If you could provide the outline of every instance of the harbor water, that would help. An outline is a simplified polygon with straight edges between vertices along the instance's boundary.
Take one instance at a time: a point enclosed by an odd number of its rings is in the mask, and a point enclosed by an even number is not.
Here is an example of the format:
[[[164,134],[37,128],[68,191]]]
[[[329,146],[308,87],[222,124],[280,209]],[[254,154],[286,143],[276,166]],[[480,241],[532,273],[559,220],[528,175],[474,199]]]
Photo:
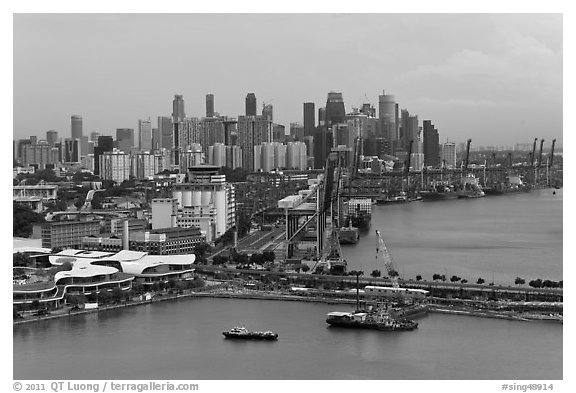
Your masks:
[[[444,314],[431,314],[419,320],[419,328],[409,332],[385,332],[331,328],[325,323],[326,313],[333,311],[351,311],[350,305],[243,299],[188,298],[135,307],[13,326],[13,359],[15,379],[332,379],[476,379],[545,380],[562,378],[563,326],[558,323],[513,321]],[[470,200],[426,202],[374,207],[370,233],[363,236],[357,245],[342,247],[351,269],[363,269],[367,274],[374,269],[384,270],[374,258],[376,249],[373,230],[381,230],[401,274],[408,278],[421,274],[426,279],[434,273],[456,275],[471,281],[478,277],[512,284],[515,277],[562,280],[562,191],[543,190],[534,192]],[[271,330],[279,334],[278,342],[225,340],[221,332],[241,324],[252,330]]]
[[[524,278],[527,282],[534,279],[562,280],[562,244],[563,228],[562,205],[563,195],[562,190],[543,189],[525,193],[516,193],[473,199],[464,199],[441,201],[425,201],[403,204],[373,206],[370,231],[361,235],[359,242],[355,245],[342,246],[342,252],[350,270],[363,270],[368,276],[375,268],[384,272],[384,266],[376,258],[376,242],[375,230],[379,230],[395,263],[401,277],[408,279],[421,275],[425,279],[431,280],[434,273],[449,277],[455,275],[473,282],[482,277],[487,283],[493,281],[497,284],[513,285],[516,277]]]

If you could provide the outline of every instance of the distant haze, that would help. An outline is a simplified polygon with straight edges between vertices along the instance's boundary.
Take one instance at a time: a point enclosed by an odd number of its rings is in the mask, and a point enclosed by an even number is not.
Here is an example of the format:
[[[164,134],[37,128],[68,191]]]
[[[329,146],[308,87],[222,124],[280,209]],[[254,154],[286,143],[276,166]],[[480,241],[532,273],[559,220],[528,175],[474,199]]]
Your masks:
[[[531,143],[534,138],[556,139],[562,145],[562,14],[158,14],[14,14],[14,138],[26,138],[33,134],[44,140],[46,130],[56,129],[62,138],[70,136],[70,115],[83,115],[84,136],[94,131],[113,136],[115,128],[137,128],[138,119],[151,118],[155,128],[157,115],[171,115],[173,94],[184,95],[186,116],[205,116],[205,95],[213,92],[216,112],[230,116],[244,114],[244,100],[248,91],[256,94],[259,114],[264,101],[274,106],[274,121],[289,127],[289,122],[303,122],[302,102],[315,102],[316,110],[325,104],[328,91],[342,92],[347,112],[367,101],[378,108],[378,96],[383,90],[395,96],[400,105],[423,120],[430,119],[439,130],[441,142],[449,139],[458,143],[472,137],[474,145],[511,145],[518,142]]]

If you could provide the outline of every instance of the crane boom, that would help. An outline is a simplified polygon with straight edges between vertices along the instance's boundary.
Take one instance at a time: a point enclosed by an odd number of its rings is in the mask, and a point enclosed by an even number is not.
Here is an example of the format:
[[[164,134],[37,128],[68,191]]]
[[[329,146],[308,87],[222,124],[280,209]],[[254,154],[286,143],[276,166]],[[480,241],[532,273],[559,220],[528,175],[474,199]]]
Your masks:
[[[556,139],[554,139],[552,140],[551,155],[550,153],[549,167],[552,167],[553,165],[554,154],[554,150]]]
[[[538,161],[538,167],[539,169],[542,165],[541,166],[543,150],[544,139],[541,139],[540,145],[540,149]]]
[[[535,138],[533,144],[533,149],[531,155],[531,165],[533,168],[534,164],[536,148],[536,145],[538,138]]]
[[[379,231],[376,229],[376,234],[378,239],[377,258],[383,261],[388,275],[394,288],[399,288],[398,277],[398,273],[394,268],[392,259],[382,238]]]

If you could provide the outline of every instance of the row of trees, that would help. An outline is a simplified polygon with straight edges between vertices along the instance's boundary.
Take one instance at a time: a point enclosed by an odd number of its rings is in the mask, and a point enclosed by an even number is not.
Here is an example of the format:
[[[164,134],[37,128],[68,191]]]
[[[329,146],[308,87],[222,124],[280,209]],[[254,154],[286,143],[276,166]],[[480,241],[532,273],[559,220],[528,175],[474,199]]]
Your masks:
[[[231,261],[239,265],[243,265],[252,264],[262,265],[267,262],[273,262],[276,257],[275,253],[272,251],[265,251],[262,253],[253,253],[250,257],[244,253],[234,253],[229,257],[218,255],[213,257],[212,263],[215,265],[222,265],[230,261]]]

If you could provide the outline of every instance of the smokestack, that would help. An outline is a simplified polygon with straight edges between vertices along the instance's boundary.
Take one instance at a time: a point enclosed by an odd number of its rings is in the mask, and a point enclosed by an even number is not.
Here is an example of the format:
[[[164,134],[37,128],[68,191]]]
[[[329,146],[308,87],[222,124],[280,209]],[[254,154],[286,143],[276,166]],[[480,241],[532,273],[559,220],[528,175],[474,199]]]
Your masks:
[[[123,221],[123,250],[129,250],[129,224],[128,219],[127,219]]]

